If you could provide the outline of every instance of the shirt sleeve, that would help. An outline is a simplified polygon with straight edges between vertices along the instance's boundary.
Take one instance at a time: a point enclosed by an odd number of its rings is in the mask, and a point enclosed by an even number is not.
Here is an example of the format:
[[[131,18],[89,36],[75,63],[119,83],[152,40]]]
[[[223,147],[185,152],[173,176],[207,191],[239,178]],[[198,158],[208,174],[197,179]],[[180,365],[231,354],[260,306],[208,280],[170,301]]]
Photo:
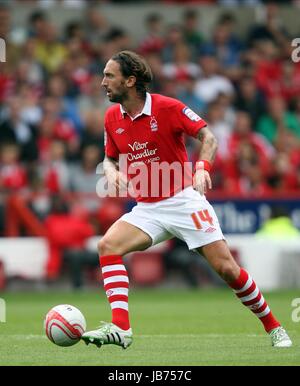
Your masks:
[[[106,156],[111,158],[118,159],[119,153],[119,151],[109,132],[109,130],[107,130],[107,126],[105,124],[104,131],[104,142],[105,152]]]
[[[107,118],[107,111],[104,117],[104,147],[106,156],[110,158],[118,159],[120,153],[118,148],[112,137],[110,133],[111,132],[110,127],[109,121]]]
[[[176,105],[177,128],[178,126],[179,131],[181,131],[192,137],[197,137],[198,134],[200,130],[201,129],[207,125],[206,121],[204,120],[192,110],[187,106],[180,102]]]

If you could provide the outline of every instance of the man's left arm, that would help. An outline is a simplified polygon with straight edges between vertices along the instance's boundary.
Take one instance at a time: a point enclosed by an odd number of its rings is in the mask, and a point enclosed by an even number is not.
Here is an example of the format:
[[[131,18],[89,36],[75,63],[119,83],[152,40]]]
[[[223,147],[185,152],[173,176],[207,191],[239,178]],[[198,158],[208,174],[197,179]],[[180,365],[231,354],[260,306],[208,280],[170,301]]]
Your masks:
[[[199,160],[196,162],[193,183],[194,188],[202,195],[206,193],[207,189],[211,189],[212,185],[210,176],[210,172],[217,150],[217,141],[214,135],[207,126],[202,128],[199,132],[197,137],[201,143],[201,147],[199,156]]]

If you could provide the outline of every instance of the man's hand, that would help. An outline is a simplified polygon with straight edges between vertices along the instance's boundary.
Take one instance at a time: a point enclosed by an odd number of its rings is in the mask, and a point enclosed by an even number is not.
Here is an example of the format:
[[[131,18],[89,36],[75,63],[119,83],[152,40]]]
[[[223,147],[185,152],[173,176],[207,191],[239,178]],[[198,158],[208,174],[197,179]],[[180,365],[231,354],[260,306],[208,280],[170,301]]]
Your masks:
[[[123,192],[127,191],[128,187],[128,180],[125,174],[113,168],[109,170],[105,173],[109,184],[115,187],[116,187],[117,191],[120,192],[122,191]]]
[[[200,168],[196,170],[193,179],[193,186],[196,191],[197,191],[202,195],[204,195],[207,191],[207,189],[211,189],[212,188],[212,184],[209,172],[203,169]]]

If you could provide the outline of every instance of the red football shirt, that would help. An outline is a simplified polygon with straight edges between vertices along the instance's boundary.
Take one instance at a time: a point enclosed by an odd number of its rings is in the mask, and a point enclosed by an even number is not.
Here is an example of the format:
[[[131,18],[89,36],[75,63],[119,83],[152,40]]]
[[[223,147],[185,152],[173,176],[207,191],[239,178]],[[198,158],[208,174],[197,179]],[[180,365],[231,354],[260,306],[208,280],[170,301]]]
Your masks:
[[[108,157],[120,160],[120,156],[126,159],[126,169],[121,169],[126,172],[134,188],[136,201],[147,202],[156,202],[172,196],[192,184],[191,166],[189,162],[184,141],[184,134],[197,137],[199,130],[208,124],[190,109],[178,100],[160,95],[147,93],[146,101],[143,111],[133,119],[127,114],[119,104],[114,105],[107,110],[105,117],[105,152]]]

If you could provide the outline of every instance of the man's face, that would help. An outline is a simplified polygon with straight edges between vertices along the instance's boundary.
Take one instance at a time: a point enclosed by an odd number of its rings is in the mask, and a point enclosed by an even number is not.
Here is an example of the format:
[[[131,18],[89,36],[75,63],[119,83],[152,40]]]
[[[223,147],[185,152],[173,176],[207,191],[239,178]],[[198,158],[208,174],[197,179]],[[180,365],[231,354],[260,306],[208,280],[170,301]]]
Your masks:
[[[110,60],[107,63],[103,72],[104,76],[101,85],[106,89],[108,99],[112,102],[123,103],[127,99],[128,95],[128,89],[126,85],[126,80],[123,76],[120,70],[120,65],[116,61]]]

